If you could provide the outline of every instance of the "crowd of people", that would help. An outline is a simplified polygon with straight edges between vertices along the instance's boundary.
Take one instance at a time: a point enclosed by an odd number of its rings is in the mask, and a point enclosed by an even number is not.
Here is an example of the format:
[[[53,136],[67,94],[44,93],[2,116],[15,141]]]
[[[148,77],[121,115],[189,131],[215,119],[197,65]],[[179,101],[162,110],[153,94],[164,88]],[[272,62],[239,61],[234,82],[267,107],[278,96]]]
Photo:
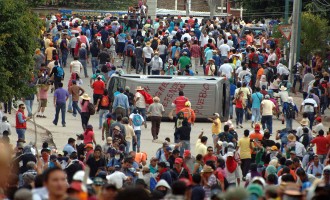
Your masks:
[[[8,135],[13,133],[5,115],[1,118],[0,132],[2,136],[0,158],[0,193],[4,199],[32,199],[37,200],[52,199],[169,199],[200,200],[219,199],[236,200],[253,199],[325,199],[330,193],[330,134],[322,122],[329,106],[330,91],[329,72],[324,70],[322,57],[316,53],[312,60],[301,59],[289,70],[283,57],[280,41],[274,38],[268,24],[263,20],[256,24],[235,19],[214,18],[201,21],[191,15],[186,21],[179,17],[170,16],[153,19],[144,16],[146,7],[141,0],[138,11],[132,8],[122,19],[109,16],[103,19],[88,20],[84,18],[53,16],[47,19],[40,46],[35,53],[35,79],[28,84],[37,85],[38,93],[25,97],[16,114],[16,130],[18,140],[12,152]],[[188,96],[181,90],[172,103],[175,129],[150,156],[141,150],[141,133],[150,118],[152,139],[157,145],[161,122],[165,111],[160,98],[150,96],[142,86],[136,86],[135,91],[127,86],[118,88],[113,95],[106,89],[107,81],[114,75],[125,73],[178,76],[218,76],[226,78],[230,83],[230,120],[221,123],[219,112],[210,117],[212,138],[208,138],[202,130],[192,149],[190,135],[195,123],[196,116]],[[33,143],[27,143],[25,137],[27,122],[33,116],[32,107],[35,95],[39,103],[36,117],[45,118],[49,92],[54,92],[55,117],[52,122],[56,126],[59,122],[66,127],[66,111],[75,117],[80,116],[83,133],[70,138],[62,150],[51,149],[46,141],[40,149]],[[93,126],[88,120],[97,114],[100,120],[97,126],[102,132],[102,144],[97,144]],[[243,27],[268,27],[259,32],[249,31],[241,33]],[[89,94],[83,86],[83,77],[88,78],[93,93]],[[303,100],[300,106],[295,104],[293,96],[298,92],[302,94]],[[63,85],[66,67],[70,71],[67,89]],[[273,127],[273,121],[276,117],[282,121],[282,127]],[[10,112],[11,102],[6,102],[5,113]],[[249,127],[243,124],[243,118],[250,123]],[[298,127],[294,126],[294,121],[300,118]],[[290,75],[295,78],[292,84],[289,79]],[[70,56],[74,60],[68,63]]]

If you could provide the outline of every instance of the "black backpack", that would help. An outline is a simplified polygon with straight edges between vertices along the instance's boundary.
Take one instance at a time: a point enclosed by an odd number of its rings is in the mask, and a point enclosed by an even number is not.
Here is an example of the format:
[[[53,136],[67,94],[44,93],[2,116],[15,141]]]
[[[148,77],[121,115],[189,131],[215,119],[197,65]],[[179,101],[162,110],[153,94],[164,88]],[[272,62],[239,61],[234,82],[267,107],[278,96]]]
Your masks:
[[[157,50],[158,46],[158,40],[154,39],[153,39],[151,43],[151,47],[154,51]]]
[[[306,148],[309,144],[309,135],[306,133],[305,133],[301,135],[299,139],[299,142],[302,137],[302,142],[301,142],[305,147]]]
[[[268,82],[273,82],[274,80],[274,71],[270,66],[269,68],[268,66],[267,71],[266,77]]]
[[[294,105],[291,104],[293,103],[287,103],[287,107],[285,111],[286,117],[289,119],[295,119],[295,112]]]

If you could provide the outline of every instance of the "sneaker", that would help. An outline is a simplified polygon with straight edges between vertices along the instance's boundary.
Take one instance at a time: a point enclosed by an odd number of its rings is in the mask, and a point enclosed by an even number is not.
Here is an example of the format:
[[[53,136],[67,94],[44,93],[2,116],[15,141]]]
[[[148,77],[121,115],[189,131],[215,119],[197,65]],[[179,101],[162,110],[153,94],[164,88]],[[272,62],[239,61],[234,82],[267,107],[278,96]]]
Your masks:
[[[69,110],[66,112],[73,113],[73,110]]]
[[[58,125],[53,121],[53,123],[56,127]]]
[[[239,126],[237,124],[236,128],[239,129]]]
[[[254,122],[251,123],[251,128],[254,128]]]
[[[145,130],[147,127],[147,123],[144,124]]]
[[[64,127],[66,127],[66,124],[61,125]]]
[[[240,128],[243,128],[242,124],[241,123]]]

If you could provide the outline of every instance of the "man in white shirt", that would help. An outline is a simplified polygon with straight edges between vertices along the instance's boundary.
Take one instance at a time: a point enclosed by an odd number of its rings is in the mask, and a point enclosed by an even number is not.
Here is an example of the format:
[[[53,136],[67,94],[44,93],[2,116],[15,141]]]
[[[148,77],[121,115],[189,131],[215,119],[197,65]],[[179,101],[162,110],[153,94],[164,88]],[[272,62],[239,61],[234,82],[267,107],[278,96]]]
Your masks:
[[[268,57],[267,62],[276,61],[277,59],[276,55],[273,49],[270,49],[270,53]]]
[[[262,128],[265,129],[267,128],[269,131],[271,135],[272,133],[272,122],[273,110],[275,109],[275,105],[272,101],[268,100],[270,99],[270,96],[266,94],[264,100],[262,100],[261,105],[261,109],[262,117],[261,121],[262,125]]]
[[[121,189],[123,186],[123,182],[129,180],[127,179],[131,179],[122,172],[118,170],[120,170],[120,166],[118,165],[116,165],[115,168],[116,171],[113,173],[107,176],[106,177],[107,181],[108,179],[108,184],[112,184],[116,186],[117,189]]]
[[[218,71],[219,75],[224,74],[225,74],[225,75],[227,79],[231,78],[233,74],[233,70],[232,66],[228,63],[228,59],[225,59],[224,62],[225,63],[221,65]]]
[[[222,33],[221,35],[220,33],[217,39],[217,48],[219,49],[222,44],[224,44],[224,41]]]
[[[317,113],[318,104],[317,103],[314,99],[313,96],[313,94],[310,94],[302,103],[301,105],[300,112],[302,112],[302,108],[304,108],[303,112],[307,113],[309,121],[310,121],[310,129],[312,129],[313,124],[315,117],[315,113]]]
[[[79,62],[77,55],[75,58],[74,56],[74,60],[70,63],[70,73],[78,73],[76,74],[80,75],[82,67],[83,67],[80,61]]]
[[[182,41],[184,41],[184,38],[187,38],[190,43],[191,40],[191,36],[188,31],[187,33],[186,31],[186,33],[182,35],[181,40]]]
[[[277,67],[277,73],[281,75],[289,75],[289,71],[287,67],[281,63],[279,63]]]
[[[225,44],[220,45],[219,50],[220,50],[221,58],[222,64],[227,57],[228,59],[228,53],[230,52],[230,48],[228,44],[227,45],[227,41],[225,38],[224,43]]]
[[[138,91],[142,91],[145,89],[140,86],[137,86],[135,96],[134,98],[135,106],[140,114],[143,116],[144,121],[146,121],[146,102],[144,96]],[[145,128],[147,128],[147,124],[145,122]]]
[[[244,76],[248,74],[251,76],[252,76],[251,72],[247,70],[247,68],[248,67],[244,66],[242,67],[242,71],[239,72],[238,77],[242,82],[244,77]]]
[[[209,35],[208,37],[207,32],[204,32],[200,37],[200,41],[199,39],[200,43],[200,46],[203,47],[208,43]]]

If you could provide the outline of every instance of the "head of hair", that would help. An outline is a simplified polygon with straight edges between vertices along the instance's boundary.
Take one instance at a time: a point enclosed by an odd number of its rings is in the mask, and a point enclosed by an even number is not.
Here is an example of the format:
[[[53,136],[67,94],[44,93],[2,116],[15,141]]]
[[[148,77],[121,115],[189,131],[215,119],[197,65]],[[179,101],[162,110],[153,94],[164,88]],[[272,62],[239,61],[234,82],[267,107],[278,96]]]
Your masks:
[[[175,195],[184,195],[186,191],[187,188],[185,183],[182,181],[175,181],[172,185],[172,194]]]
[[[206,136],[202,136],[201,139],[201,141],[202,143],[207,142],[208,138]]]
[[[68,140],[68,144],[70,144],[76,141],[74,138],[69,138]]]
[[[223,169],[225,168],[225,160],[221,158],[218,158],[217,161],[218,166],[216,167],[219,167]]]
[[[59,87],[63,87],[63,83],[61,82],[59,83],[58,84]]]
[[[322,130],[321,130],[317,133],[322,136],[324,135],[324,131]]]
[[[44,171],[43,176],[43,182],[46,183],[47,183],[49,179],[51,174],[57,171],[59,171],[63,172],[63,170],[61,168],[57,167],[52,167],[54,168],[49,168]]]
[[[119,191],[116,197],[115,196],[115,200],[129,200],[142,199],[149,200],[151,199],[149,195],[145,189],[141,188],[126,188],[125,190]]]
[[[269,132],[265,132],[263,137],[265,138],[263,139],[269,139],[270,137],[270,133]]]
[[[244,135],[245,137],[249,136],[250,131],[247,129],[245,130],[244,131]]]
[[[184,93],[181,89],[179,92],[179,96],[184,96]]]
[[[201,161],[203,157],[201,154],[199,154],[196,156],[196,160]]]
[[[287,166],[291,166],[293,163],[294,162],[290,160],[286,160],[285,165]]]
[[[224,131],[227,132],[229,131],[229,125],[227,123],[224,127]]]
[[[122,119],[122,114],[121,116],[120,114],[116,116],[116,120],[119,121],[123,120]]]
[[[197,184],[200,184],[201,182],[201,175],[199,174],[194,174],[192,177],[192,181]]]
[[[277,184],[277,176],[274,174],[270,174],[267,176],[267,180],[268,184],[275,184],[273,185]]]
[[[286,182],[286,183],[290,182],[295,183],[295,181],[294,177],[290,174],[286,174],[282,176],[282,182]]]

